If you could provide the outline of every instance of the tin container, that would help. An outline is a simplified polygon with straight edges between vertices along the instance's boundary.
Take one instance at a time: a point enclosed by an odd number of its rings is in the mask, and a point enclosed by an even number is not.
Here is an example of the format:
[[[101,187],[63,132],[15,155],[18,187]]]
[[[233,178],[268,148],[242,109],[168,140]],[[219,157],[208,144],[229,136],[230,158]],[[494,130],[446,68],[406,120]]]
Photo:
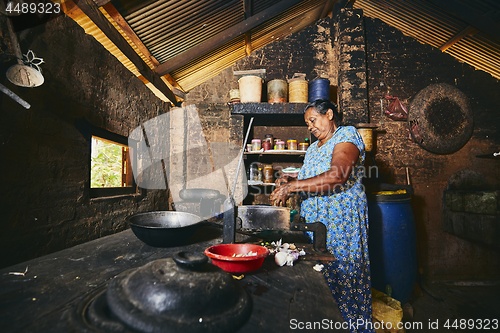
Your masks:
[[[303,143],[299,143],[299,150],[302,151],[306,151],[308,148],[309,144],[305,142],[301,142]]]
[[[276,79],[268,82],[267,86],[267,90],[268,102],[271,103],[283,103],[287,102],[288,98],[288,86],[286,80]]]
[[[289,102],[292,103],[307,103],[308,101],[308,81],[307,81],[303,78],[294,78],[290,80],[289,81],[288,87],[289,91]]]

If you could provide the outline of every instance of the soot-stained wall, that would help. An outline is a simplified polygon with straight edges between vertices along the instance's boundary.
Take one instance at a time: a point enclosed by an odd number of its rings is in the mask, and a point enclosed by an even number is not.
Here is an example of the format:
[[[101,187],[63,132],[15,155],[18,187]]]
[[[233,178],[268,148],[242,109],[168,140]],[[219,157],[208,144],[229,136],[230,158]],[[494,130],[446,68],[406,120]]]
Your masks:
[[[2,73],[0,82],[31,104],[31,109],[25,109],[4,94],[0,94],[2,120],[0,124],[0,154],[2,162],[0,216],[1,223],[0,244],[1,255],[0,263],[2,267],[62,249],[128,228],[124,218],[136,212],[167,208],[168,199],[165,191],[143,191],[139,195],[106,199],[90,199],[89,194],[89,175],[90,155],[88,131],[93,126],[127,137],[132,130],[146,120],[168,111],[169,107],[150,92],[140,80],[124,68],[122,64],[73,21],[65,16],[60,16],[43,24],[18,31],[22,51],[32,50],[46,62],[41,65],[45,81],[42,86],[34,88],[16,87],[5,78],[5,70],[11,64],[6,47],[2,49]]]
[[[406,36],[378,20],[365,18],[367,53],[367,69],[369,92],[369,110],[371,122],[379,125],[374,160],[379,169],[380,179],[388,183],[405,184],[407,168],[415,194],[412,201],[415,215],[419,270],[422,275],[431,280],[500,280],[500,263],[498,259],[499,250],[481,243],[462,239],[445,231],[443,224],[443,193],[456,178],[467,185],[467,175],[475,175],[483,180],[479,187],[483,190],[500,189],[498,160],[479,158],[475,156],[498,151],[500,136],[498,129],[500,114],[498,107],[500,103],[500,82],[489,75],[457,60],[440,51]],[[408,123],[394,121],[382,115],[381,109],[387,106],[385,95],[398,96],[409,109],[418,92],[430,85],[437,83],[449,84],[464,93],[469,100],[474,122],[473,135],[462,148],[455,152],[447,154],[435,154],[424,149],[409,138]],[[480,219],[467,221],[472,224]]]

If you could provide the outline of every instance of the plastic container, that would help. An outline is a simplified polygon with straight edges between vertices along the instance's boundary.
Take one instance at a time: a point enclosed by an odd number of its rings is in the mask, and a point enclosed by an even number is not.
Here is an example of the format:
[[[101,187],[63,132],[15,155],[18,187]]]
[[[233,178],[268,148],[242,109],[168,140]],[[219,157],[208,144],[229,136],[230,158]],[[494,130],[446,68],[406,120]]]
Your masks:
[[[261,145],[261,140],[259,139],[252,139],[251,143],[252,145],[252,151],[258,151],[262,148]]]
[[[263,181],[266,183],[270,183],[274,182],[274,172],[273,168],[271,164],[267,164],[263,166]]]
[[[395,191],[396,194],[384,194],[370,195],[368,200],[369,210],[369,249],[371,265],[371,274],[372,286],[376,289],[382,291],[403,303],[407,302],[411,296],[416,279],[417,273],[416,244],[415,225],[411,202],[411,196],[407,194],[398,194],[402,191]]]
[[[302,151],[306,151],[308,148],[309,144],[305,142],[301,142],[303,143],[299,143],[299,150]]]
[[[276,79],[268,82],[267,87],[267,91],[268,103],[286,103],[288,99],[288,86],[286,80]]]
[[[265,259],[268,255],[269,251],[266,247],[258,245],[246,243],[241,243],[239,244],[219,244],[208,247],[204,252],[206,256],[210,258],[212,264],[219,267],[226,272],[238,274],[245,273],[257,270],[261,267]]]
[[[297,140],[293,139],[289,139],[288,141],[287,139],[287,149],[290,150],[297,150],[298,148],[297,144]]]
[[[285,142],[280,140],[278,140],[277,142],[276,140],[275,149],[278,150],[284,150],[285,148]]]
[[[239,89],[231,89],[229,92],[230,101],[235,103],[236,102],[240,102],[240,94]]]
[[[258,103],[261,102],[262,94],[262,85],[263,81],[261,77],[252,75],[243,76],[238,80],[240,96],[240,103],[247,103],[254,102]]]
[[[324,99],[329,100],[330,98],[330,82],[328,79],[324,78],[319,78],[312,80],[309,84],[309,102],[312,102],[319,99]]]
[[[252,163],[249,168],[249,180],[252,181],[258,181],[259,179],[259,169],[257,164],[256,163]]]

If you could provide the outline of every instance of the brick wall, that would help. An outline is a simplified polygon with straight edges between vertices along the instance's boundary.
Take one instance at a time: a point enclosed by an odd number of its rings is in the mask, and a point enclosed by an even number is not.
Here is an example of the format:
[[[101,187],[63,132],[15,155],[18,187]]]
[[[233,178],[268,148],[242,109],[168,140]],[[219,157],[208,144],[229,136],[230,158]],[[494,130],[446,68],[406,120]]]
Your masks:
[[[140,196],[99,200],[91,200],[89,196],[89,161],[90,143],[86,132],[91,125],[125,136],[142,122],[168,110],[169,106],[159,100],[96,41],[70,19],[61,17],[19,33],[22,52],[31,49],[46,62],[42,66],[45,83],[38,88],[21,88],[13,85],[5,79],[5,71],[9,63],[2,63],[1,83],[6,86],[31,104],[31,108],[26,110],[5,95],[0,93],[0,106],[3,119],[0,123],[0,155],[2,160],[0,217],[2,230],[0,234],[1,267],[59,250],[125,229],[125,217],[135,212],[166,208],[168,200],[164,191],[146,191]]]

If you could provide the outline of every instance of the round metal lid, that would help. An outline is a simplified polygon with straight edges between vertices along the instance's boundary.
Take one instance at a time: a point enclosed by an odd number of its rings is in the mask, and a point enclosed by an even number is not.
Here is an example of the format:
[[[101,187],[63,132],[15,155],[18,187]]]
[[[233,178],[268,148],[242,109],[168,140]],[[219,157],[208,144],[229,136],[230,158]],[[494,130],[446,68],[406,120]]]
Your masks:
[[[473,118],[469,101],[466,95],[455,87],[444,83],[432,84],[421,90],[414,98],[410,106],[408,120],[411,135],[414,141],[423,148],[431,152],[439,154],[447,154],[455,152],[464,146],[471,137],[473,130]]]
[[[106,297],[110,310],[123,322],[132,328],[141,332],[233,332],[247,320],[251,312],[251,301],[249,296],[242,287],[235,282],[231,275],[208,263],[208,258],[200,253],[180,252],[172,258],[156,260],[132,271],[127,271],[115,277],[107,289]]]

